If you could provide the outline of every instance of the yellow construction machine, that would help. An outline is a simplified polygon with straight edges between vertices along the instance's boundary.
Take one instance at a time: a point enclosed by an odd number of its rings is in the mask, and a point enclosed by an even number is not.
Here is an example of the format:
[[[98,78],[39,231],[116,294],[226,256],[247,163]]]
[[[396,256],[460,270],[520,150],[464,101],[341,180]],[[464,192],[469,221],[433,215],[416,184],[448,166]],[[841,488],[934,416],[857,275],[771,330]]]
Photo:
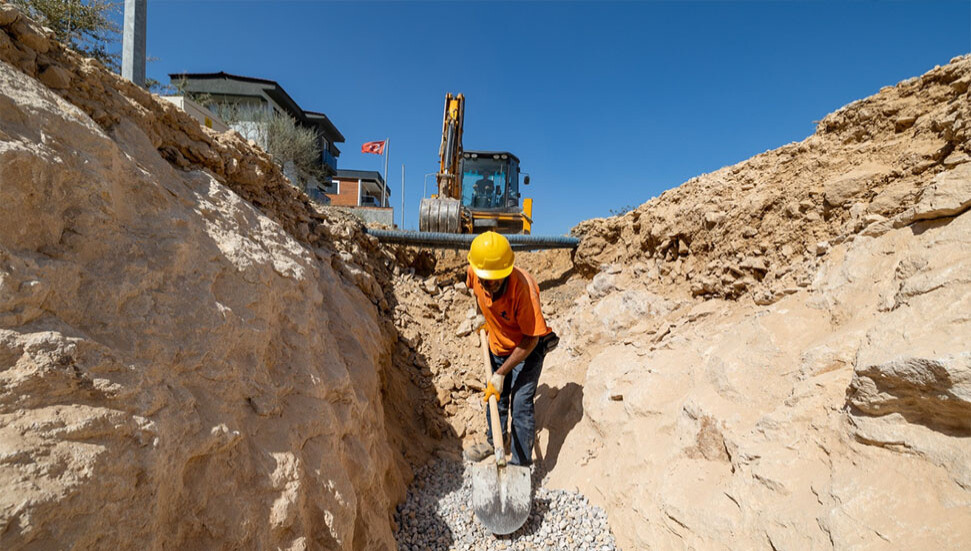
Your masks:
[[[420,232],[465,233],[472,234],[491,230],[506,234],[530,234],[532,223],[532,199],[524,198],[521,207],[519,158],[507,151],[469,151],[463,149],[464,94],[446,94],[440,157],[440,170],[437,174],[438,193],[422,200],[420,205],[419,228]],[[521,184],[529,185],[529,176],[525,175]]]

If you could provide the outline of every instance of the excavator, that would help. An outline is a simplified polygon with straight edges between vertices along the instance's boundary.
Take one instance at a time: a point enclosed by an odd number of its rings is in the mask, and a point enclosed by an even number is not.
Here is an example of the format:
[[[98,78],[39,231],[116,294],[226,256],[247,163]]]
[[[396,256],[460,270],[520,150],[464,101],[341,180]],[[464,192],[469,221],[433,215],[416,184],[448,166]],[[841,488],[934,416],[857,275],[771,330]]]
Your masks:
[[[365,227],[367,233],[384,243],[447,249],[468,249],[476,234],[491,230],[505,234],[514,250],[524,251],[563,248],[575,249],[579,243],[579,238],[567,236],[532,236],[532,199],[520,197],[520,176],[519,159],[509,151],[496,151],[464,150],[462,145],[465,99],[463,93],[453,96],[446,94],[441,145],[439,151],[440,167],[437,177],[438,193],[420,201],[419,231],[387,230]],[[523,175],[522,184],[529,185],[529,175]]]
[[[532,223],[532,198],[521,199],[519,159],[508,151],[463,150],[463,133],[465,97],[461,93],[454,96],[449,92],[445,99],[442,139],[439,151],[440,169],[436,176],[438,193],[423,199],[420,204],[419,231],[426,232],[478,234],[489,230],[505,234],[530,234]],[[529,185],[529,176],[525,175],[521,184]]]

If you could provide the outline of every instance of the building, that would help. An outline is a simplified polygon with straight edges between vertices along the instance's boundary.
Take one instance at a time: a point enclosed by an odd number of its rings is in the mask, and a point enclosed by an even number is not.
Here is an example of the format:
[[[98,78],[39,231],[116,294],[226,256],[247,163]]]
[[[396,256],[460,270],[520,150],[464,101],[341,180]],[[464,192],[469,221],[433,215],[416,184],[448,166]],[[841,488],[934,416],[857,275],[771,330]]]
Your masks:
[[[303,110],[276,81],[218,72],[220,73],[178,73],[169,75],[171,83],[186,95],[205,105],[223,119],[243,136],[267,148],[267,122],[274,114],[286,114],[300,126],[314,130],[317,137],[320,155],[319,173],[324,176],[318,179],[312,176],[296,174],[291,164],[283,160],[284,170],[288,177],[307,192],[310,196],[319,200],[324,200],[324,189],[337,172],[337,162],[340,152],[336,145],[346,140],[325,113]]]
[[[201,124],[218,132],[225,132],[230,128],[217,116],[205,107],[185,96],[161,96],[161,98],[177,106]]]
[[[326,188],[325,192],[332,206],[343,207],[368,223],[374,223],[393,227],[394,212],[390,205],[391,190],[386,184],[381,174],[376,171],[346,170],[338,170],[332,180],[332,184]]]

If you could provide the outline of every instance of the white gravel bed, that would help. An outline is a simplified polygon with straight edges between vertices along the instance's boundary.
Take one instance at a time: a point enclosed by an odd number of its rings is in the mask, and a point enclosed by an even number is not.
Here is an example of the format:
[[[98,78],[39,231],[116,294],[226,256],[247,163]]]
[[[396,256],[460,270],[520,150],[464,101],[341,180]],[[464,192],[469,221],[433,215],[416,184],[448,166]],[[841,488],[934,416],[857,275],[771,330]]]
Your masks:
[[[543,479],[535,464],[532,469],[534,495],[530,515],[523,527],[508,536],[496,536],[486,531],[475,517],[472,507],[472,463],[436,458],[418,470],[404,502],[398,506],[395,518],[398,528],[395,535],[399,551],[492,550],[531,550],[548,551],[561,550],[618,551],[608,525],[606,513],[598,507],[591,505],[583,495],[576,492],[545,489],[541,481]]]

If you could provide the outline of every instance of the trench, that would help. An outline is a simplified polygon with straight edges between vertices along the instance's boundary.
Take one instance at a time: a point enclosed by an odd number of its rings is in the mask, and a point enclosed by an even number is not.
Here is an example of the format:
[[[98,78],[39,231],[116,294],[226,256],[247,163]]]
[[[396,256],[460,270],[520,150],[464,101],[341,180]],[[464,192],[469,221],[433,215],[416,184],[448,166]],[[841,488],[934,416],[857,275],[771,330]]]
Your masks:
[[[495,468],[491,457],[478,464],[468,459],[462,450],[485,441],[485,412],[480,399],[483,375],[476,335],[469,333],[468,321],[475,301],[464,289],[466,262],[461,251],[413,250],[397,256],[408,260],[397,268],[393,280],[396,322],[407,358],[399,365],[414,365],[412,371],[419,375],[419,386],[426,388],[434,401],[434,416],[438,421],[436,445],[424,463],[415,466],[413,479],[402,502],[395,508],[394,525],[396,542],[400,550],[517,549],[594,549],[606,551],[617,549],[605,512],[577,490],[550,487],[547,474],[555,468],[567,436],[582,418],[582,386],[576,382],[550,383],[541,375],[535,398],[537,435],[530,472],[530,512],[522,526],[511,534],[495,536],[476,518],[472,505],[474,470]],[[588,284],[575,270],[570,250],[517,253],[517,265],[532,273],[540,287],[545,319],[556,331],[562,315]],[[553,354],[545,360],[543,371],[575,368],[562,365],[565,356]]]

